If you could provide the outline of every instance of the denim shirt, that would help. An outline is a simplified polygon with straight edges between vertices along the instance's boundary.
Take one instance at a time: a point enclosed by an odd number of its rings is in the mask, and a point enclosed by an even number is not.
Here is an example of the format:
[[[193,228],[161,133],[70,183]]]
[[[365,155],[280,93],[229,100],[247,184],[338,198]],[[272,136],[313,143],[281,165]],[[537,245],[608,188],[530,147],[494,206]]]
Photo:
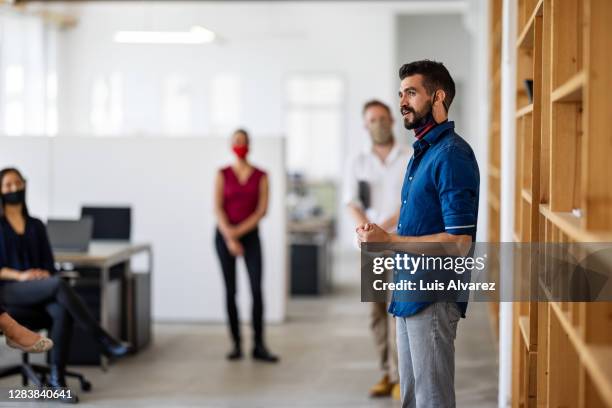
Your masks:
[[[414,153],[408,165],[401,193],[401,206],[397,229],[397,234],[401,236],[421,236],[445,232],[457,235],[470,235],[475,242],[478,211],[479,189],[479,171],[475,156],[469,144],[454,131],[454,121],[439,124],[430,130],[424,137],[413,144]],[[395,292],[388,310],[392,315],[405,317],[413,315],[428,306],[432,302],[417,302],[399,301]],[[458,302],[462,317],[466,316],[467,302]],[[395,273],[396,281],[400,281],[399,274]]]

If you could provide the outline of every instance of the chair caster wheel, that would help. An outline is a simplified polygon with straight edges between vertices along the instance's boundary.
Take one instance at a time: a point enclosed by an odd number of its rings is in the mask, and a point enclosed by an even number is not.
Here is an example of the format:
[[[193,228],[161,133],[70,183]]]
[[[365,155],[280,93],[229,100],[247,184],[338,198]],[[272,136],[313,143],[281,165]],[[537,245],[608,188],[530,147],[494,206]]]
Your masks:
[[[85,392],[87,392],[91,390],[92,389],[92,385],[89,381],[85,380],[82,380],[80,386],[81,384],[81,390]]]

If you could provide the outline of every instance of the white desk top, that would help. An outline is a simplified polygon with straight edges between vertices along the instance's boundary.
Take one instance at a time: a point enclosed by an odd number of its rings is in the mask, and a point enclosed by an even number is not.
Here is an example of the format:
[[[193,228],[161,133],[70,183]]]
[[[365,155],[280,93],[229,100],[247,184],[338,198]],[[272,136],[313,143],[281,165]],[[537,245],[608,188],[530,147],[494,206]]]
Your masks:
[[[133,243],[125,241],[92,241],[87,252],[54,252],[55,262],[66,263],[70,263],[81,266],[108,267],[126,261],[132,256],[140,252],[152,250],[150,244],[137,243]]]

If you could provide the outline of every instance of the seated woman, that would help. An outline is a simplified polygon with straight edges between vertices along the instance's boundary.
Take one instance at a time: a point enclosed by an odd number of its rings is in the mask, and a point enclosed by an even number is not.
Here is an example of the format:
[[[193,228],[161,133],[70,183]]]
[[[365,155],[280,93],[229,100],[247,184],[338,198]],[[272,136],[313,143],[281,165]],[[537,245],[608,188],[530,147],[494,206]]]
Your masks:
[[[56,274],[53,257],[45,226],[40,220],[30,216],[25,202],[26,182],[20,172],[14,168],[0,170],[0,203],[2,211],[0,218],[0,298],[9,313],[12,307],[37,309],[49,315],[52,321],[50,336],[55,345],[51,351],[48,381],[50,387],[66,387],[65,368],[73,321],[89,333],[99,344],[103,353],[110,357],[122,357],[129,353],[129,348],[113,338],[100,326],[82,301],[69,285]]]
[[[0,331],[6,336],[6,342],[9,347],[15,348],[28,353],[41,353],[50,350],[53,346],[53,342],[49,339],[36,333],[31,331],[17,322],[0,305]]]

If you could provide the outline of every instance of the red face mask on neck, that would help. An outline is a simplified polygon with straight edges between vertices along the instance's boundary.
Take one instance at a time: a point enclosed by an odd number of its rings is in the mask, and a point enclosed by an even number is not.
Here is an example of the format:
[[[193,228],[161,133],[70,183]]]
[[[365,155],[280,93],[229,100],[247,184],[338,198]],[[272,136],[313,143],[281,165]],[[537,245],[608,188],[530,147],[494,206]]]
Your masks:
[[[249,149],[248,145],[236,145],[232,146],[232,149],[238,158],[243,159],[247,156]]]

